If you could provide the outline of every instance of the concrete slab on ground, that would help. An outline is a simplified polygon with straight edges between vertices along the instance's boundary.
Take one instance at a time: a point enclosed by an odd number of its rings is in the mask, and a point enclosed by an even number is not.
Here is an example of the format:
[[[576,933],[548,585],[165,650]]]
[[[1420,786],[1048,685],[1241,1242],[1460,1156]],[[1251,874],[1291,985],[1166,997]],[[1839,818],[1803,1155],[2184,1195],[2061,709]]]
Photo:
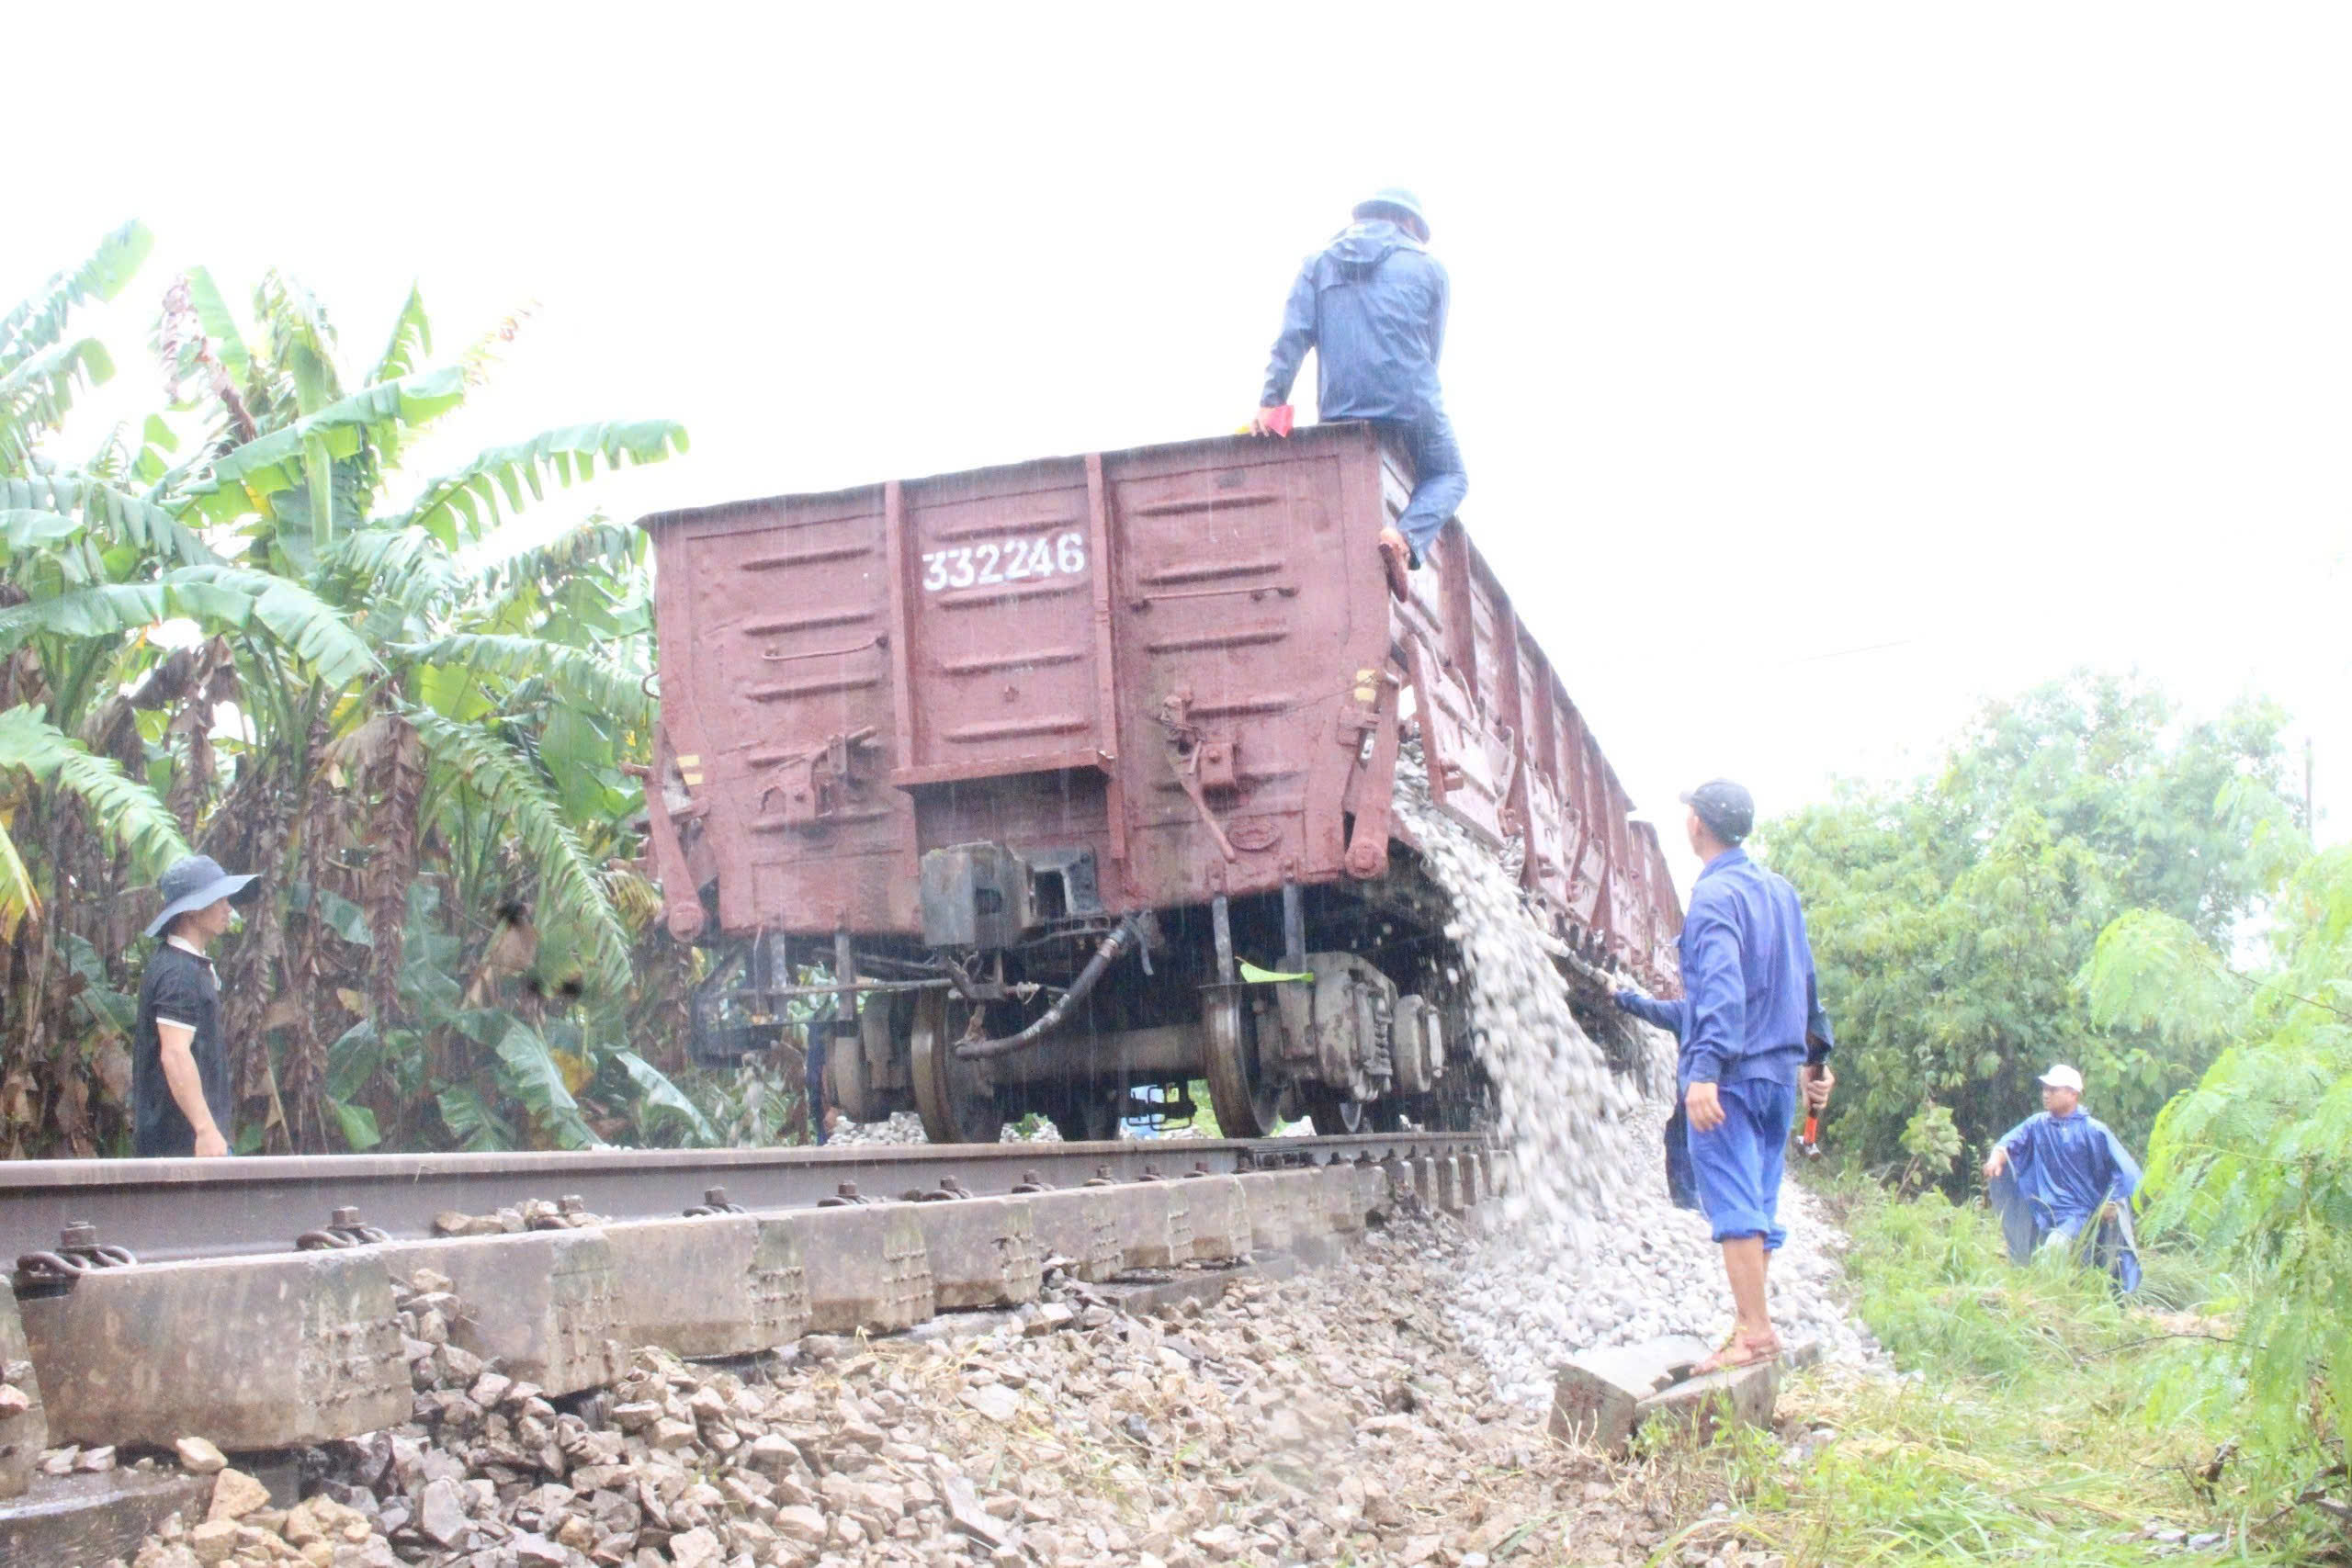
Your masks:
[[[1672,1422],[1705,1440],[1726,1417],[1737,1424],[1770,1426],[1783,1371],[1812,1364],[1819,1356],[1818,1345],[1804,1341],[1773,1360],[1698,1377],[1688,1376],[1688,1369],[1706,1356],[1710,1348],[1695,1336],[1668,1336],[1636,1345],[1582,1352],[1557,1373],[1549,1430],[1554,1438],[1610,1452],[1622,1452],[1636,1430],[1654,1422]]]
[[[1669,1336],[1635,1345],[1582,1351],[1556,1373],[1550,1429],[1554,1438],[1611,1452],[1622,1450],[1637,1426],[1639,1404],[1673,1385],[1678,1372],[1707,1356],[1710,1347],[1694,1336]]]
[[[1233,1265],[1187,1270],[1164,1280],[1109,1282],[1097,1288],[1098,1292],[1130,1314],[1140,1314],[1165,1311],[1193,1302],[1207,1306],[1223,1299],[1227,1284],[1233,1280],[1264,1277],[1263,1271],[1253,1265]]]
[[[1638,1403],[1634,1415],[1634,1429],[1668,1424],[1682,1427],[1698,1441],[1705,1441],[1726,1421],[1736,1425],[1769,1427],[1774,1412],[1782,1368],[1777,1359],[1737,1369],[1684,1380]]]
[[[0,1561],[12,1568],[80,1568],[134,1556],[141,1543],[175,1512],[191,1523],[201,1518],[213,1479],[170,1471],[119,1470],[105,1473],[36,1478],[25,1495],[0,1503]]]

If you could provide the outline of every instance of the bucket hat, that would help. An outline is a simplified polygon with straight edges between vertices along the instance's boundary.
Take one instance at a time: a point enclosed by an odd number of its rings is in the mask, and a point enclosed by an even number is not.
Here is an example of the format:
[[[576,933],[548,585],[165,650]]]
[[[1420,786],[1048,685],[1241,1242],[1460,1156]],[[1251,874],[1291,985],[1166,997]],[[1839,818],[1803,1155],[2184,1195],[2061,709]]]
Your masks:
[[[257,874],[229,874],[209,856],[191,855],[177,861],[164,873],[157,885],[164,901],[164,908],[145,930],[145,936],[155,937],[177,915],[205,908],[224,897],[243,901],[251,896]]]
[[[1393,186],[1381,188],[1358,203],[1352,210],[1351,216],[1361,221],[1379,215],[1383,209],[1396,209],[1408,214],[1426,230],[1431,226],[1419,197],[1411,191],[1403,187]]]

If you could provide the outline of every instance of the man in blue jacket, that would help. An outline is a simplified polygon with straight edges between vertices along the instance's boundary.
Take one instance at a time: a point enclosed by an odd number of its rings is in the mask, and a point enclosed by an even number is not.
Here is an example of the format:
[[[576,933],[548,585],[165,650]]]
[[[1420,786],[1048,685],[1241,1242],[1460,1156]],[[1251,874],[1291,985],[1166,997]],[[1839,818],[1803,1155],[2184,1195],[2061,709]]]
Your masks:
[[[2135,1161],[2107,1125],[2079,1109],[2085,1081],[2076,1068],[2061,1064],[2041,1077],[2044,1111],[2016,1125],[1996,1143],[1984,1168],[1994,1206],[2000,1214],[2013,1260],[2020,1263],[2043,1244],[2074,1244],[2091,1226],[2087,1246],[2126,1293],[2137,1290],[2141,1276],[2130,1224],[2131,1204],[2142,1174]]]
[[[1408,596],[1408,570],[1415,569],[1466,493],[1466,473],[1439,390],[1438,367],[1451,289],[1446,271],[1426,250],[1430,229],[1419,200],[1410,191],[1392,186],[1355,206],[1352,224],[1305,263],[1290,294],[1252,427],[1256,434],[1287,434],[1287,423],[1277,420],[1309,347],[1318,355],[1318,415],[1325,422],[1356,420],[1374,423],[1401,441],[1413,463],[1417,480],[1410,501],[1395,525],[1382,528],[1378,543],[1391,592],[1400,602]]]
[[[1819,995],[1798,897],[1787,880],[1755,863],[1739,846],[1753,827],[1754,801],[1744,786],[1715,779],[1683,795],[1690,847],[1705,864],[1693,886],[1678,950],[1684,998],[1667,1003],[1621,990],[1617,1006],[1678,1035],[1678,1070],[1690,1177],[1724,1261],[1737,1318],[1732,1335],[1698,1370],[1708,1371],[1769,1359],[1781,1351],[1766,1301],[1769,1256],[1786,1237],[1776,1215],[1784,1155],[1803,1079],[1804,1099],[1816,1109],[1826,1104],[1835,1080],[1826,1062],[1835,1042]]]

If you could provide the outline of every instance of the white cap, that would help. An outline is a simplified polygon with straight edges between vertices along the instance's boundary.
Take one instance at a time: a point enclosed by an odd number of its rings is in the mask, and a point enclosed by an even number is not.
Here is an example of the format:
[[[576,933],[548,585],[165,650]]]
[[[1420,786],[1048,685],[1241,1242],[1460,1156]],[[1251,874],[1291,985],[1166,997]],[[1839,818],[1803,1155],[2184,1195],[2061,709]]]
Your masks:
[[[2037,1080],[2045,1087],[2067,1089],[2079,1094],[2084,1090],[2084,1081],[2080,1073],[2073,1066],[2061,1064],[2053,1066]]]

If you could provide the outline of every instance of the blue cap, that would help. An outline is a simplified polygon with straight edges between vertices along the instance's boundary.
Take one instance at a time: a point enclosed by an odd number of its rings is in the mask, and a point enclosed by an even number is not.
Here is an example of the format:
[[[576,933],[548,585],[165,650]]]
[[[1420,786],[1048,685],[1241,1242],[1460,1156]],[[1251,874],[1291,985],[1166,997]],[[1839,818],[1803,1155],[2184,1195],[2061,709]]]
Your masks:
[[[144,931],[147,937],[156,936],[176,915],[205,908],[221,899],[246,895],[258,877],[254,874],[230,875],[209,856],[189,855],[172,864],[159,879],[158,887],[165,901],[163,909]]]
[[[1727,779],[1714,779],[1679,795],[1679,800],[1694,809],[1703,823],[1727,846],[1741,843],[1753,828],[1755,810],[1751,794],[1743,786]]]

